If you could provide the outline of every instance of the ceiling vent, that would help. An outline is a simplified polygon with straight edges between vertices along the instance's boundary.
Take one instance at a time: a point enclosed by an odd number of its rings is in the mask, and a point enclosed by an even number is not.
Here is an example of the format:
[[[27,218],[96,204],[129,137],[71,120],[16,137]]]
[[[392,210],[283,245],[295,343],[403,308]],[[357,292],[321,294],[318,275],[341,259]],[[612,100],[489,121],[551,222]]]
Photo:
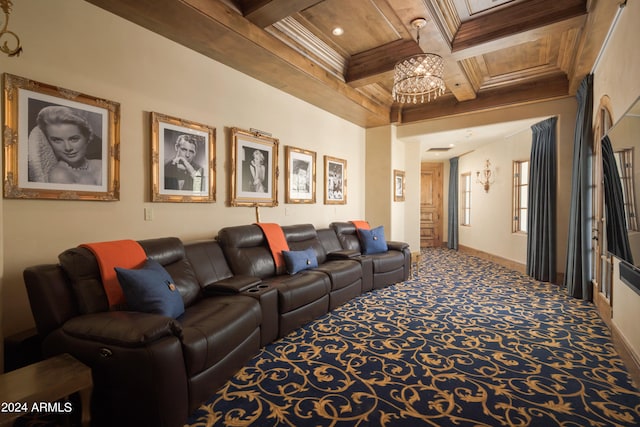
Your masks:
[[[433,147],[428,149],[425,151],[440,152],[445,152],[450,150],[452,148],[450,147]]]

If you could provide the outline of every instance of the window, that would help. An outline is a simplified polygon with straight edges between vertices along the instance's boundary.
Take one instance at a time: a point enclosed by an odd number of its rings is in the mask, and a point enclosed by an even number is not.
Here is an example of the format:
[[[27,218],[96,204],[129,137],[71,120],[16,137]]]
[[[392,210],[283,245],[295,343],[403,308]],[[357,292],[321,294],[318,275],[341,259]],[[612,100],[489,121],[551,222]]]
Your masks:
[[[528,196],[529,174],[529,160],[525,161],[514,161],[513,166],[513,232],[527,233],[528,209]]]
[[[618,150],[614,154],[622,188],[623,194],[627,231],[638,231],[638,227],[634,195],[634,183],[633,178],[634,174],[633,155],[633,148]]]
[[[469,172],[461,175],[461,213],[461,225],[470,226],[471,200],[471,173]]]

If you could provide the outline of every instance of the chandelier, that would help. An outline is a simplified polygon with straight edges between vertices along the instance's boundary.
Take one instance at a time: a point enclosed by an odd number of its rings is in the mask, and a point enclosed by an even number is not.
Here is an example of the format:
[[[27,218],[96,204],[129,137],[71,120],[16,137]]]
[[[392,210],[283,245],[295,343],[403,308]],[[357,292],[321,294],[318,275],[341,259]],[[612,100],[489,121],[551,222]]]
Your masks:
[[[397,63],[394,68],[394,83],[392,93],[394,101],[404,103],[430,102],[445,92],[445,84],[442,78],[444,66],[442,57],[436,54],[430,53],[425,53],[411,56]],[[417,30],[417,40],[418,46],[420,39],[419,30],[426,25],[426,20],[422,18],[418,18],[411,21],[411,25]]]

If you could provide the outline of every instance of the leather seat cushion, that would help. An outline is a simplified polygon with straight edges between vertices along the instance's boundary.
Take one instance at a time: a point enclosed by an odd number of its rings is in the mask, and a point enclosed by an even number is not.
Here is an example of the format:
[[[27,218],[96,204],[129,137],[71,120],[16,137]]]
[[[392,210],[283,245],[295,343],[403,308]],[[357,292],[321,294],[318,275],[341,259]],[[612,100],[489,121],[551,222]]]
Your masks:
[[[329,293],[331,285],[329,278],[325,273],[318,271],[307,270],[291,275],[282,275],[271,278],[267,281],[263,280],[263,283],[267,283],[277,289],[278,293],[279,309],[280,314],[285,313],[306,305],[315,301],[321,298]]]
[[[328,275],[331,281],[331,291],[341,289],[350,285],[362,278],[362,269],[359,262],[352,260],[336,260],[330,261],[324,263],[314,270],[321,271]]]
[[[395,251],[388,251],[380,254],[370,255],[372,259],[373,264],[373,268],[374,274],[389,272],[403,267],[405,262],[404,256],[401,252]]]
[[[239,295],[205,298],[189,307],[183,316],[179,318],[183,332],[182,342],[187,372],[190,377],[212,366],[229,354],[252,334],[260,325],[262,316],[259,302],[253,298]]]

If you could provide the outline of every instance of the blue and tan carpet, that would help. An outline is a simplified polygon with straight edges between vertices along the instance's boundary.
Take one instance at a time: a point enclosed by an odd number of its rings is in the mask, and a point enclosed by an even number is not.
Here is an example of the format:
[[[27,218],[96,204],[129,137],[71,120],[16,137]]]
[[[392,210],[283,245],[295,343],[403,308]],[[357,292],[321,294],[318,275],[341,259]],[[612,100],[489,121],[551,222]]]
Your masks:
[[[267,346],[187,420],[189,426],[503,426],[640,426],[640,397],[612,344],[610,333],[590,303],[568,297],[564,290],[554,285],[542,283],[487,261],[444,249],[424,250],[419,272],[406,282],[363,295],[284,338]]]

